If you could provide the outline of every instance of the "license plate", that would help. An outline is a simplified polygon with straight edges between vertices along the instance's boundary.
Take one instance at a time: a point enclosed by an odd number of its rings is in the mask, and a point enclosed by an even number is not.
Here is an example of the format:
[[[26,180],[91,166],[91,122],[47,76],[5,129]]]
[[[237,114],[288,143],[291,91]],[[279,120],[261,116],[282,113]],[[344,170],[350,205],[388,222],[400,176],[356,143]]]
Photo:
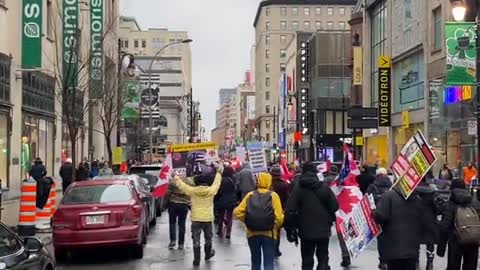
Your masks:
[[[87,216],[86,219],[86,224],[89,225],[104,224],[105,222],[105,216],[103,215],[96,215],[94,216]]]

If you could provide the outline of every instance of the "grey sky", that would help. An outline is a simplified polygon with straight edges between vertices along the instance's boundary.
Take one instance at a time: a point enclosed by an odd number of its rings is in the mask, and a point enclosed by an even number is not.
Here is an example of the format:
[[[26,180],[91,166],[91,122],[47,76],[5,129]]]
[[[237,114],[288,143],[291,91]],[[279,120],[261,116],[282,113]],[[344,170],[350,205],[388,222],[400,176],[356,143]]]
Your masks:
[[[194,99],[200,101],[203,120],[209,138],[210,130],[215,127],[215,110],[218,106],[218,89],[233,87],[243,82],[245,70],[249,69],[250,55],[250,49],[254,42],[254,30],[252,25],[259,0],[207,0],[203,1],[197,0],[123,0],[121,10],[122,15],[134,16],[143,29],[150,27],[164,27],[173,30],[181,30],[188,31],[190,36],[194,41],[192,45],[192,63]]]

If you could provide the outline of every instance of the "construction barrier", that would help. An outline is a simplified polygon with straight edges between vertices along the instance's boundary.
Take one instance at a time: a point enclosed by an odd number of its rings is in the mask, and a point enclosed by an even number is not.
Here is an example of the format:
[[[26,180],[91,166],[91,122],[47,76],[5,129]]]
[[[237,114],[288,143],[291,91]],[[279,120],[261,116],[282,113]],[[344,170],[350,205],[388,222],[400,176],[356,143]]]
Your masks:
[[[32,178],[22,180],[20,201],[19,218],[19,222],[18,231],[20,235],[25,236],[32,236],[35,234],[36,216],[36,181]]]
[[[51,189],[51,191],[49,197],[51,212],[51,217],[55,213],[57,205],[57,194],[56,189],[57,187],[55,182],[54,180]]]
[[[53,214],[52,211],[52,205],[56,204],[56,196],[54,199],[52,192],[53,191],[55,187],[55,183],[52,177],[45,177],[43,180],[45,184],[50,185],[50,191],[46,197],[47,200],[43,209],[37,208],[36,209],[36,224],[35,226],[37,230],[42,230],[40,231],[52,229],[51,228],[51,218]],[[38,192],[37,191],[37,196],[39,196]]]

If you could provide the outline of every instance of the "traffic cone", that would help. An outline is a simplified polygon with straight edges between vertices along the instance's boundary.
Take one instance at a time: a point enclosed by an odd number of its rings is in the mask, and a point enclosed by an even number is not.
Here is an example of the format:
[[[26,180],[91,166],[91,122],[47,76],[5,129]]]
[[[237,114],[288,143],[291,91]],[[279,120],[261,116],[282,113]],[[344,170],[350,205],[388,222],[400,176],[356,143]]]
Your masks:
[[[43,209],[36,208],[36,221],[35,228],[38,230],[42,231],[51,229],[51,221],[52,213],[51,209],[52,205],[52,190],[54,187],[54,182],[53,178],[48,177],[43,180],[48,182],[51,183],[51,186],[47,201]]]
[[[49,198],[51,213],[51,217],[55,213],[57,205],[57,201],[56,184],[54,180],[53,179],[53,184],[52,184],[50,193]]]
[[[35,234],[36,216],[36,181],[31,178],[22,181],[21,190],[20,202],[18,231],[21,236],[32,236]]]

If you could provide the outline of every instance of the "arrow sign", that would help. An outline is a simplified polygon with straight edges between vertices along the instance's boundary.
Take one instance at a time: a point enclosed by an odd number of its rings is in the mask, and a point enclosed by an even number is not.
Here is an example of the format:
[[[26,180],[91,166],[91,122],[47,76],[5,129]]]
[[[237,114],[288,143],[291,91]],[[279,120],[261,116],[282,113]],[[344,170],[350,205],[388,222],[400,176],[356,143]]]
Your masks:
[[[379,68],[391,68],[391,58],[387,56],[383,55],[379,57],[378,62]]]

